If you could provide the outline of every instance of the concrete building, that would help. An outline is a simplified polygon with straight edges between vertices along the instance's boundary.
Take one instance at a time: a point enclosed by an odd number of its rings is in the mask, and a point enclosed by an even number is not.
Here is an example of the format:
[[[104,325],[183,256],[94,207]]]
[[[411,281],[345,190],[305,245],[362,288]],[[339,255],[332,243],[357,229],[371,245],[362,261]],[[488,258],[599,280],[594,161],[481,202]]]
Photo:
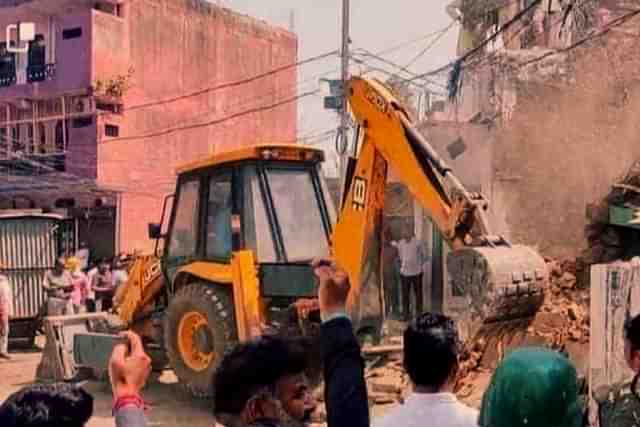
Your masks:
[[[82,208],[86,217],[96,208],[95,198],[73,186],[38,191],[38,181],[50,181],[56,173],[70,182],[82,182],[82,188],[101,191],[100,205],[113,208],[113,251],[147,250],[152,246],[146,235],[146,224],[159,218],[164,196],[172,191],[175,166],[203,156],[240,145],[271,141],[296,141],[296,103],[287,101],[296,96],[296,67],[240,84],[217,88],[221,85],[246,79],[295,62],[297,58],[297,39],[294,34],[201,0],[0,0],[0,34],[8,25],[20,22],[35,22],[36,36],[26,53],[8,53],[4,40],[0,43],[0,164],[13,176],[30,174],[16,172],[16,163],[51,172],[21,179],[28,185],[15,185],[0,192],[0,207],[16,207],[16,200],[27,198],[29,207],[54,208],[56,198],[74,199],[75,209]]]

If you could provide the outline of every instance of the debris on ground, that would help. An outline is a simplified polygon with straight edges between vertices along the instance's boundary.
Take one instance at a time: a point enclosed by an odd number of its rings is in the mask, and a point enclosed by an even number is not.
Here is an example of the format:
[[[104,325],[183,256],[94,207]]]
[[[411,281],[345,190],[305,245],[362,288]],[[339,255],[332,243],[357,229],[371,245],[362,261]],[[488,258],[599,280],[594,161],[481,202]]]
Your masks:
[[[576,275],[578,269],[576,261],[567,260],[563,262],[553,261],[548,262],[550,277],[550,281],[544,303],[537,317],[551,317],[547,314],[555,315],[556,321],[547,323],[534,321],[531,327],[534,333],[552,343],[551,347],[557,349],[563,349],[567,340],[575,341],[584,344],[588,343],[590,338],[589,315],[589,291],[577,286],[578,281]]]

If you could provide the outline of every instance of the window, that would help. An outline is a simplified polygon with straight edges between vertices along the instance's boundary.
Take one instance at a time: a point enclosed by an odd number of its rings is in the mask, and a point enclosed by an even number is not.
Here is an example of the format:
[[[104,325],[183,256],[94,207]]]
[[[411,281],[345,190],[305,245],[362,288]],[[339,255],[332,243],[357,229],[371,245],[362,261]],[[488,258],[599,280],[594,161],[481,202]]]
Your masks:
[[[86,117],[81,117],[73,119],[73,128],[81,128],[91,126],[93,123],[93,118],[90,116]]]
[[[186,257],[195,255],[197,242],[197,231],[199,212],[199,191],[200,185],[199,180],[195,179],[183,183],[180,188],[178,196],[173,226],[168,249],[168,253],[170,257]]]
[[[66,39],[80,38],[82,35],[82,29],[81,27],[77,27],[75,28],[74,28],[63,30],[62,35],[63,39],[68,40]]]
[[[255,168],[252,168],[247,171],[244,188],[244,207],[243,211],[244,215],[243,219],[245,246],[255,252],[256,259],[260,262],[277,262],[277,257],[271,227],[268,219],[258,178]]]
[[[120,114],[121,112],[121,106],[117,104],[112,103],[108,103],[97,101],[96,100],[96,104],[95,108],[98,110],[105,111],[116,114]]]
[[[122,17],[122,9],[121,5],[116,5],[111,3],[103,2],[98,2],[94,4],[94,9],[102,12],[114,15],[120,17]]]
[[[107,124],[105,126],[105,135],[109,137],[118,137],[119,135],[119,126]]]
[[[232,250],[232,230],[231,226],[232,206],[231,176],[227,174],[212,177],[209,183],[209,193],[207,209],[206,250],[206,258],[226,259],[230,258]]]
[[[276,214],[281,231],[287,257],[289,262],[304,261],[309,261],[317,257],[329,255],[329,244],[310,170],[282,169],[272,169],[267,171],[267,175]]]

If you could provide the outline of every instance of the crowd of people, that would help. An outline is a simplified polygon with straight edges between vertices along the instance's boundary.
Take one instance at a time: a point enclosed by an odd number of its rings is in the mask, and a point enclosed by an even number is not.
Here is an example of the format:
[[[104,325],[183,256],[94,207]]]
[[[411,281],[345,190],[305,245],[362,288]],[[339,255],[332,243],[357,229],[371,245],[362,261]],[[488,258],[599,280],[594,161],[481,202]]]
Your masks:
[[[53,269],[45,274],[43,284],[47,297],[47,303],[46,312],[48,316],[53,316],[108,311],[113,307],[113,299],[118,288],[127,281],[128,277],[124,257],[116,257],[112,260],[100,260],[92,265],[84,261],[79,256],[59,257]]]
[[[526,348],[513,351],[498,366],[484,395],[480,412],[458,401],[454,393],[462,346],[454,320],[440,314],[424,313],[408,324],[404,333],[404,367],[413,385],[413,393],[404,403],[373,422],[370,418],[363,357],[345,308],[350,286],[347,275],[333,264],[325,262],[316,265],[315,271],[319,284],[318,295],[322,322],[320,340],[324,373],[326,412],[328,427],[385,427],[429,425],[449,427],[577,427],[586,424],[585,406],[579,398],[576,369],[564,355],[548,349]],[[213,403],[216,420],[226,426],[279,427],[308,421],[317,404],[304,376],[306,365],[305,347],[293,338],[270,335],[239,344],[223,357],[212,385],[215,398]],[[81,388],[68,384],[29,386],[10,396],[0,407],[0,425],[4,427],[82,427],[92,417],[94,399]],[[127,332],[128,345],[119,344],[114,350],[108,367],[114,396],[114,414],[116,427],[147,427],[141,391],[151,370],[151,363],[137,335]],[[637,375],[624,397],[602,403],[601,426],[635,426],[640,405],[636,385],[640,369],[640,315],[628,321],[623,331],[628,365]]]
[[[126,265],[127,259],[121,255],[110,260],[106,259],[98,260],[95,264],[90,264],[85,249],[81,248],[74,256],[58,257],[53,268],[45,273],[42,285],[46,295],[46,302],[41,314],[48,316],[55,316],[108,311],[112,310],[114,297],[118,288],[127,282],[128,276]],[[9,330],[10,326],[9,319],[13,314],[13,291],[8,277],[1,272],[5,268],[0,263],[0,360],[11,360],[8,352]]]

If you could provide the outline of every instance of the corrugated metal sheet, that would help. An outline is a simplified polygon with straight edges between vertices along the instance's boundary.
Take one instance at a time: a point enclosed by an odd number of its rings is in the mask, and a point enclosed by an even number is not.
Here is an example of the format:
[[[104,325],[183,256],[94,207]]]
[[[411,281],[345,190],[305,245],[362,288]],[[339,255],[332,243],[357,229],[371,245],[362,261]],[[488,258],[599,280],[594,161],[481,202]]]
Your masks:
[[[46,272],[53,268],[58,250],[58,230],[61,222],[53,218],[32,216],[32,217],[0,219],[0,261],[4,266],[4,273],[8,276],[14,292],[14,318],[31,318],[36,316],[45,300],[45,295],[42,288],[42,283]]]

